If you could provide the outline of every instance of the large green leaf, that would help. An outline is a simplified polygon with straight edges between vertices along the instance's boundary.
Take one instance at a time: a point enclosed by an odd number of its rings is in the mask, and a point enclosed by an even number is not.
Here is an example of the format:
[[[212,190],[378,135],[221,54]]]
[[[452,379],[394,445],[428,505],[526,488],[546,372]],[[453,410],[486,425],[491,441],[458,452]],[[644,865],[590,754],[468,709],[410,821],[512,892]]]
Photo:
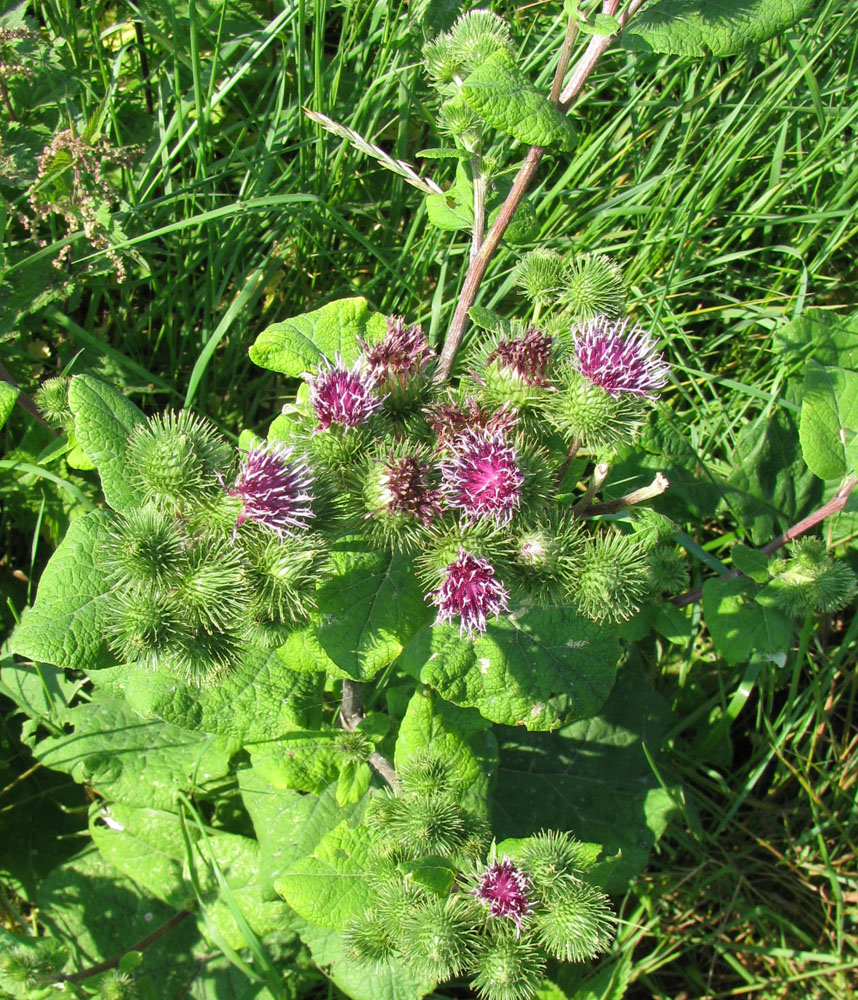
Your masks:
[[[779,356],[791,354],[798,359],[813,360],[822,365],[840,367],[858,371],[858,312],[846,316],[821,309],[815,308],[806,310],[800,316],[777,329],[774,334],[773,348]]]
[[[409,562],[399,555],[391,556],[365,546],[359,539],[347,538],[331,553],[330,564],[331,571],[317,591],[317,601],[322,623],[293,633],[280,650],[280,654],[292,669],[322,671],[340,677],[346,676],[359,680],[369,680],[395,660],[414,634],[431,619],[431,615]]]
[[[619,670],[614,691],[598,715],[551,733],[526,733],[520,729],[503,729],[497,733],[501,749],[498,781],[493,797],[494,831],[498,839],[527,836],[542,829],[568,830],[583,841],[602,844],[606,857],[616,860],[598,864],[593,872],[610,891],[623,891],[627,883],[645,866],[652,846],[663,832],[675,808],[669,791],[661,786],[647,759],[647,752],[657,761],[663,731],[670,717],[668,707],[651,686],[643,669],[632,661]],[[670,777],[661,771],[670,789]]]
[[[793,631],[793,623],[784,613],[772,607],[764,607],[753,598],[760,588],[749,579],[735,578],[730,580],[710,579],[703,584],[702,595],[704,618],[718,652],[730,664],[746,663],[753,653],[768,655],[784,654],[789,648]]]
[[[404,669],[457,705],[477,708],[486,719],[506,725],[521,725],[531,730],[544,730],[594,715],[605,702],[613,686],[620,650],[614,629],[580,617],[571,605],[545,608],[537,607],[490,624],[486,632],[472,640],[462,638],[453,626],[432,626],[421,631],[405,649],[399,663]]]
[[[321,695],[324,677],[290,670],[276,652],[251,648],[216,683],[204,688],[186,684],[169,671],[149,671],[133,666],[124,668],[118,681],[128,700],[141,715],[154,716],[187,730],[219,734],[243,744],[275,739],[296,729],[317,728],[321,720]]]
[[[189,794],[223,778],[228,772],[230,760],[218,740],[202,733],[191,733],[159,721],[145,721],[135,714],[128,703],[100,691],[93,701],[81,704],[65,713],[65,722],[73,731],[57,736],[47,736],[34,745],[33,753],[44,766],[70,774],[76,781],[90,785],[104,797],[135,805],[169,809],[179,791]]]
[[[69,949],[70,969],[80,970],[120,955],[176,914],[172,908],[145,892],[111,865],[93,848],[88,848],[80,854],[56,868],[40,886],[38,900],[41,922],[52,936],[61,941]],[[156,996],[165,1000],[178,1000],[185,995],[185,989],[199,963],[191,957],[190,950],[200,939],[192,918],[187,920],[142,952],[142,964],[134,973],[145,996]]]
[[[0,427],[1,429],[13,411],[16,401],[20,393],[20,389],[3,380],[0,380]]]
[[[195,898],[190,884],[184,877],[187,849],[180,816],[175,812],[112,802],[93,811],[90,817],[90,830],[93,840],[105,859],[147,891],[176,909],[192,909],[195,905]],[[189,839],[193,842],[198,839],[198,832],[191,825],[188,829]]]
[[[111,515],[104,511],[93,511],[72,522],[64,539],[49,561],[42,575],[34,605],[25,612],[11,639],[11,646],[14,652],[34,660],[48,662],[63,667],[89,671],[116,663],[107,645],[104,620],[108,588],[100,550]]]
[[[624,44],[632,49],[692,56],[712,55],[721,56],[735,54],[785,32],[811,9],[815,0],[654,0],[634,16],[621,37]]]
[[[300,858],[275,881],[275,887],[291,907],[306,920],[321,927],[342,931],[352,919],[361,915],[371,902],[371,891],[368,879],[369,832],[361,826],[353,827],[346,820],[324,836],[309,855]]]
[[[762,545],[779,531],[784,529],[822,499],[822,483],[808,468],[801,453],[798,430],[798,414],[784,408],[780,408],[745,425],[740,432],[732,451],[729,464],[732,469],[728,482],[734,490],[725,497],[730,509],[737,513],[755,545]],[[791,385],[786,392],[787,399],[798,401],[801,395],[796,386]]]
[[[382,314],[371,311],[365,299],[357,297],[337,300],[318,309],[269,326],[260,333],[249,352],[252,361],[263,368],[295,377],[319,365],[323,358],[332,359],[338,354],[345,364],[352,364],[359,355],[358,338],[366,342],[372,342],[380,338],[386,329],[386,319]]]
[[[75,435],[78,445],[98,470],[106,500],[113,509],[120,511],[139,505],[142,501],[140,493],[128,479],[125,455],[127,439],[134,427],[145,422],[144,414],[126,396],[107,384],[89,375],[79,375],[72,378],[69,388],[69,403],[75,418]]]
[[[260,846],[260,882],[264,898],[274,898],[274,884],[292,865],[298,859],[309,854],[324,836],[345,820],[361,815],[366,802],[342,807],[336,801],[336,784],[332,785],[319,796],[303,794],[293,790],[277,790],[254,768],[243,768],[238,771],[238,780],[243,800],[251,816]]]
[[[575,129],[568,117],[560,112],[554,103],[538,90],[518,67],[513,57],[506,50],[499,50],[483,61],[464,81],[462,95],[467,104],[488,124],[529,145],[556,148],[566,152],[571,151],[575,144]]]
[[[811,361],[806,370],[800,422],[800,438],[804,460],[813,472],[822,479],[839,479],[850,472],[858,473],[858,373],[837,367],[824,367]]]

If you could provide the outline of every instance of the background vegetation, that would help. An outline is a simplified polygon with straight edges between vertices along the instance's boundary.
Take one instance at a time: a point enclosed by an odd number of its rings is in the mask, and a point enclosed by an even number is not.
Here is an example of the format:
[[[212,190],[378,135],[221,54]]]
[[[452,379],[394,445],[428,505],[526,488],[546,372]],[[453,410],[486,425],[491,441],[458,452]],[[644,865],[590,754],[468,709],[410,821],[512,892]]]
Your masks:
[[[34,0],[26,9],[39,37],[0,42],[0,182],[4,244],[0,282],[0,357],[7,374],[30,395],[49,376],[88,371],[124,387],[147,411],[189,405],[234,435],[242,425],[262,429],[280,407],[284,386],[249,362],[246,348],[267,324],[347,295],[363,294],[374,309],[422,322],[437,340],[449,322],[468,257],[461,237],[428,226],[421,194],[304,117],[302,107],[324,112],[447,184],[453,167],[418,155],[432,141],[420,55],[423,39],[446,14],[437,3],[335,2],[331,0],[119,3]],[[858,4],[821,0],[811,17],[759,50],[721,61],[634,55],[615,47],[604,57],[574,112],[581,140],[573,157],[546,157],[529,198],[538,215],[539,242],[559,250],[606,252],[625,268],[631,312],[661,337],[677,378],[664,415],[645,438],[652,465],[672,481],[659,507],[680,525],[698,577],[724,569],[737,540],[758,547],[823,501],[823,486],[804,470],[794,438],[794,389],[808,350],[784,351],[783,326],[798,316],[822,330],[853,313],[858,231]],[[620,908],[622,929],[607,967],[637,997],[851,998],[858,982],[858,841],[855,623],[851,610],[807,625],[782,668],[726,664],[699,619],[681,643],[649,638],[640,648],[641,663],[673,713],[663,741],[665,788],[682,781],[677,816]],[[42,566],[69,522],[98,499],[97,479],[70,456],[50,458],[51,434],[19,405],[2,430],[2,625],[10,629],[33,594]],[[35,892],[52,867],[84,844],[87,799],[71,780],[33,765],[12,700],[0,701],[0,922],[36,921]],[[548,90],[564,22],[558,4],[497,5],[519,33],[529,77]],[[94,145],[80,185],[51,169],[34,191],[39,156],[57,134],[71,128]],[[516,256],[504,250],[492,265],[479,302],[507,315],[514,305],[510,272]],[[825,539],[857,568],[855,501],[823,526]],[[85,181],[99,165],[107,187]],[[320,979],[311,995],[333,996]]]

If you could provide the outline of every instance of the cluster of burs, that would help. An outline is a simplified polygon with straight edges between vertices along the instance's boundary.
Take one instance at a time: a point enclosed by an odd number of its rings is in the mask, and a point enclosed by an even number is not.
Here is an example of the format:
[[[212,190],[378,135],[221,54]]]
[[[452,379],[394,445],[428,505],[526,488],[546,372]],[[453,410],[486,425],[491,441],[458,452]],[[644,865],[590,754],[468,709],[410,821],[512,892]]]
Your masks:
[[[396,792],[374,796],[365,820],[374,837],[369,857],[371,903],[346,931],[346,946],[351,959],[378,969],[391,962],[407,968],[419,983],[438,983],[466,977],[478,996],[487,1000],[516,1000],[532,996],[542,983],[549,956],[564,962],[588,960],[605,950],[613,939],[615,922],[607,897],[591,880],[597,850],[563,833],[546,831],[509,846],[512,857],[490,845],[487,824],[461,804],[467,796],[447,760],[430,750],[414,756],[398,771],[400,786]]]

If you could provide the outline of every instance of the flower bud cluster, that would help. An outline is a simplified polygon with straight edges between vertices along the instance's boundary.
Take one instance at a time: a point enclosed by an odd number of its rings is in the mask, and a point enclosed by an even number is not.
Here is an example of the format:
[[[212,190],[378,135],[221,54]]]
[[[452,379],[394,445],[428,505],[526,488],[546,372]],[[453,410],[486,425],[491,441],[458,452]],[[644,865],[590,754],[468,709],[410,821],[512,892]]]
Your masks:
[[[376,835],[370,861],[373,893],[370,907],[347,929],[347,950],[354,961],[380,967],[390,962],[403,963],[415,976],[440,982],[466,975],[477,996],[489,1000],[516,1000],[531,997],[542,980],[549,957],[566,962],[585,961],[604,951],[613,939],[615,919],[606,896],[587,878],[594,859],[591,850],[564,833],[545,831],[521,843],[512,858],[505,854],[499,858],[493,845],[486,861],[484,852],[465,861],[459,853],[437,855],[438,839],[390,854],[390,837],[408,823],[404,818],[410,810],[419,817],[414,823],[426,827],[427,810],[433,812],[439,827],[451,818],[442,810],[443,767],[428,755],[417,765],[418,776],[404,771],[402,794],[374,799],[367,818]],[[430,862],[429,869],[443,869],[450,877],[445,881],[421,880],[422,860]]]

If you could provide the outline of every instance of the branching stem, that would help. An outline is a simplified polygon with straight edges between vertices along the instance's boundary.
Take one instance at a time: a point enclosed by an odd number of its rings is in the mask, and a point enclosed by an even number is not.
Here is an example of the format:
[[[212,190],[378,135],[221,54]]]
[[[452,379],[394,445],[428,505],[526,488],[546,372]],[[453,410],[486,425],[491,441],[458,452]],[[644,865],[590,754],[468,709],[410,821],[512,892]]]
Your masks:
[[[785,532],[768,543],[760,551],[766,555],[771,555],[790,541],[802,535],[828,517],[844,508],[851,492],[858,483],[858,478],[854,475],[848,476],[829,501],[806,517],[789,528]],[[702,585],[672,599],[672,603],[680,607],[697,602],[702,597]],[[734,568],[717,578],[725,581],[742,575],[740,570]]]
[[[77,983],[118,966],[123,955],[131,951],[144,951],[163,937],[190,916],[191,912],[187,910],[182,910],[175,914],[159,927],[124,951],[121,955],[97,964],[91,967],[72,974],[64,974],[59,977],[61,982]]]
[[[586,507],[579,512],[579,516],[586,517],[614,513],[635,505],[649,500],[664,493],[669,488],[669,480],[659,471],[650,484],[637,490],[631,492],[621,497],[598,504]]]
[[[343,729],[348,732],[353,732],[365,715],[363,708],[363,683],[345,678],[342,688],[342,699],[340,711],[340,722]],[[394,768],[380,752],[373,752],[369,757],[369,763],[384,781],[396,792],[399,787],[399,781]]]

